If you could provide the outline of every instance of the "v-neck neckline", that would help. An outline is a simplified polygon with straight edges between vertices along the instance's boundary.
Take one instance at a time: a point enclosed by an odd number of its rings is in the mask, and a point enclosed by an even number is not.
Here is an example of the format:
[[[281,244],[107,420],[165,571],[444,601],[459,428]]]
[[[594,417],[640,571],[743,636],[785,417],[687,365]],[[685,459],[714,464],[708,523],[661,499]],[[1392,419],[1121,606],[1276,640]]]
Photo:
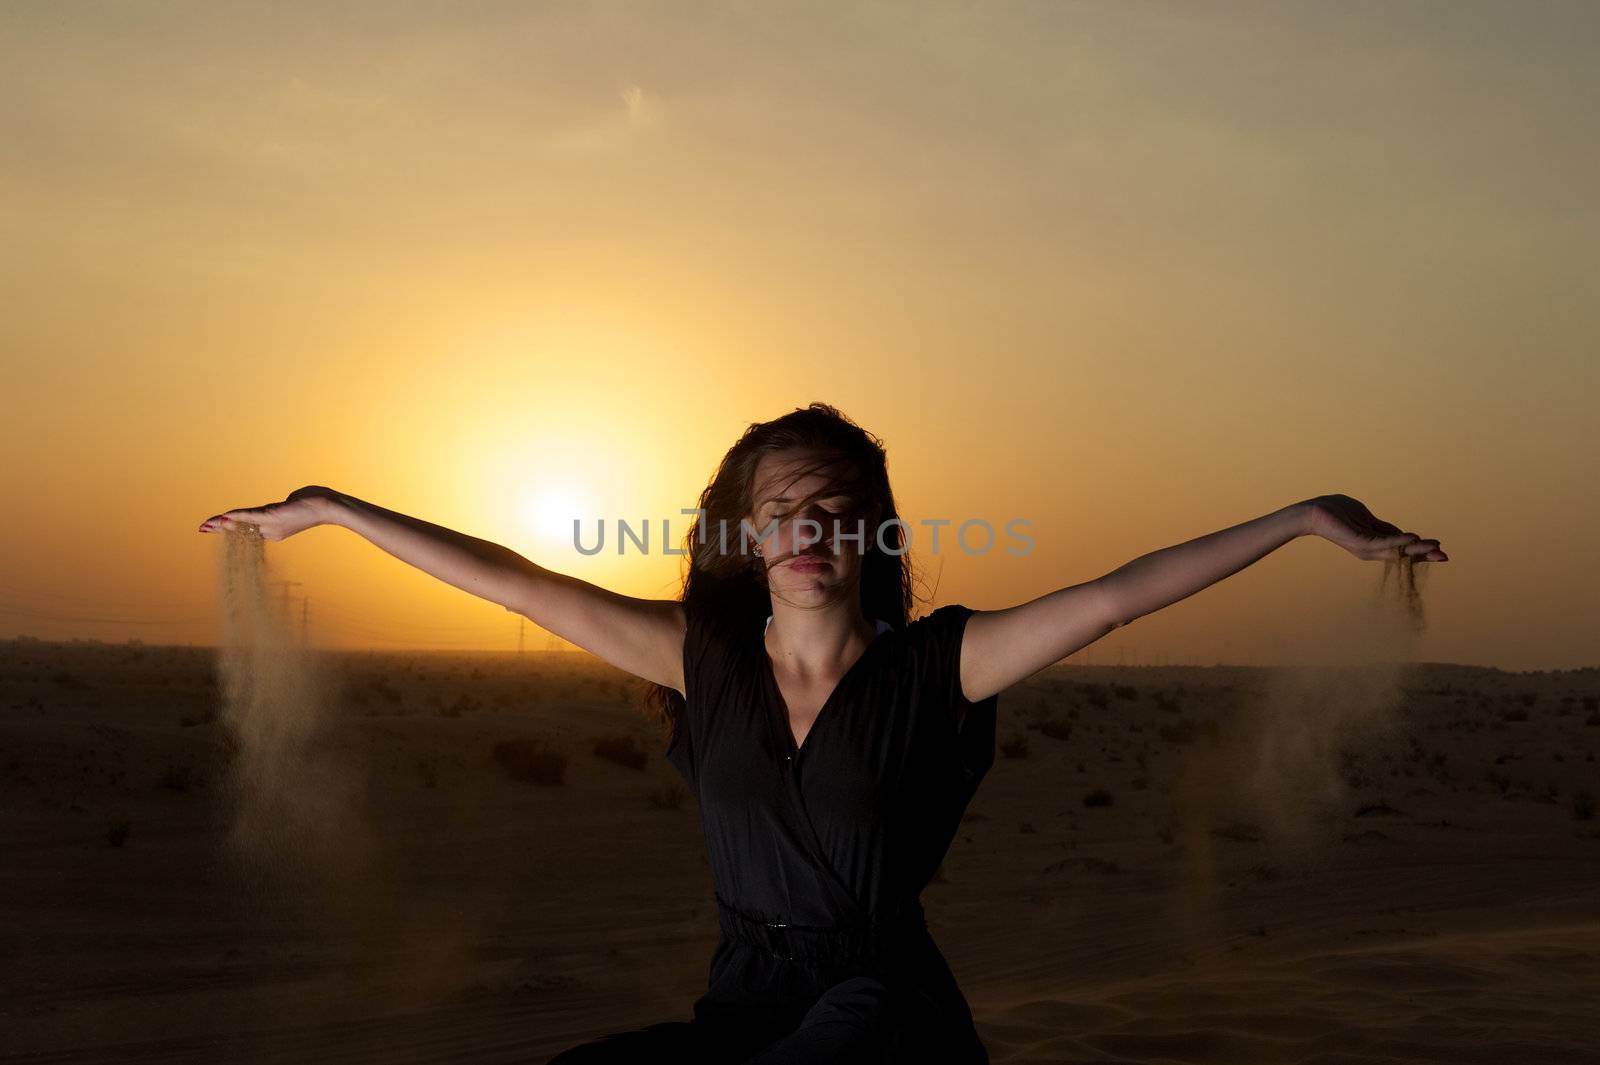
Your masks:
[[[828,711],[847,684],[859,670],[886,633],[894,631],[891,625],[878,619],[875,623],[877,631],[858,657],[843,673],[821,705],[808,730],[804,741],[796,742],[787,707],[775,675],[771,658],[765,647],[765,625],[756,642],[756,648],[766,689],[766,702],[775,725],[780,730],[790,759],[797,758],[810,743],[812,736]],[[772,619],[770,615],[766,621],[769,626]]]

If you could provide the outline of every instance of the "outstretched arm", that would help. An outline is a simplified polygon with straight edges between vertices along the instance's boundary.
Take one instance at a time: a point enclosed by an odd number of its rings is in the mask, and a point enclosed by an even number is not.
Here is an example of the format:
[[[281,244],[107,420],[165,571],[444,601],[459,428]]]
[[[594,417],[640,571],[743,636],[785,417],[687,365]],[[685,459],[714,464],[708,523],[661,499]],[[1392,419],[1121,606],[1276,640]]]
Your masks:
[[[963,692],[972,701],[993,695],[1138,618],[1183,599],[1240,570],[1301,535],[1320,534],[1364,559],[1390,558],[1397,547],[1420,561],[1448,561],[1436,540],[1426,540],[1373,517],[1362,504],[1348,496],[1335,495],[1306,500],[1221,531],[1144,555],[1094,580],[1059,590],[1004,610],[975,612],[968,620],[963,639],[960,668]]]
[[[281,503],[226,512],[202,523],[201,531],[217,531],[242,524],[256,524],[264,538],[278,540],[323,523],[349,528],[393,556],[445,582],[527,617],[548,631],[587,650],[623,670],[656,683],[683,690],[682,659],[686,619],[680,601],[633,598],[539,566],[509,548],[381,507],[319,485],[297,490]]]

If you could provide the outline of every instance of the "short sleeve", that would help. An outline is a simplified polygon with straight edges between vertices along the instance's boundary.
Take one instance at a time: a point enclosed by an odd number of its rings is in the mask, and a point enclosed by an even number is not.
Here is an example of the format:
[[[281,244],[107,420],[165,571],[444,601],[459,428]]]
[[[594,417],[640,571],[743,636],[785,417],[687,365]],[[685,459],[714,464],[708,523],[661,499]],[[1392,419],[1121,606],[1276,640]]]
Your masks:
[[[666,753],[668,759],[692,785],[697,778],[697,767],[695,754],[696,724],[702,714],[706,696],[705,683],[711,668],[709,660],[714,656],[714,637],[711,631],[716,616],[700,604],[683,601],[686,623],[682,652],[683,658],[684,704]]]
[[[692,703],[698,701],[701,691],[710,640],[709,625],[714,619],[701,604],[685,601],[683,605],[686,619],[686,625],[683,648],[683,671],[685,699]]]
[[[976,701],[968,700],[963,693],[960,681],[960,659],[963,638],[968,620],[975,610],[962,604],[952,604],[937,609],[918,622],[927,628],[922,650],[926,656],[923,665],[925,686],[931,704],[924,709],[935,714],[940,729],[948,728],[953,737],[962,769],[974,781],[982,777],[993,764],[996,747],[997,694]]]

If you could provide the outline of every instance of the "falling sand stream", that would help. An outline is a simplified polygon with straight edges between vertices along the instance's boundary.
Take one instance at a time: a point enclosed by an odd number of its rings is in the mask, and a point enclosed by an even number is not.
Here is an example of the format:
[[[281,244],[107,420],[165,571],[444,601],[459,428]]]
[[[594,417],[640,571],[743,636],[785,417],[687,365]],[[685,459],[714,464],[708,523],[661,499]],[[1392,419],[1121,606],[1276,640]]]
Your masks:
[[[227,531],[218,553],[218,579],[225,638],[218,654],[223,718],[233,751],[225,791],[230,827],[222,859],[230,869],[241,916],[294,978],[264,1011],[274,1023],[336,1027],[343,1045],[364,1040],[374,1052],[394,1051],[382,1029],[344,1031],[363,1011],[426,1008],[459,991],[473,978],[472,944],[484,936],[484,908],[471,900],[423,897],[405,887],[406,842],[396,811],[376,799],[372,746],[348,714],[340,719],[341,690],[333,659],[298,643],[261,536],[248,524]]]
[[[1300,660],[1259,672],[1259,680],[1218,712],[1216,731],[1183,751],[1176,760],[1170,817],[1183,846],[1185,869],[1176,904],[1199,942],[1215,938],[1219,883],[1217,849],[1239,839],[1261,839],[1270,858],[1266,871],[1310,869],[1329,860],[1358,801],[1356,794],[1379,783],[1375,766],[1384,751],[1392,750],[1400,730],[1400,707],[1424,626],[1422,565],[1397,548],[1395,557],[1382,562],[1374,589],[1347,603],[1313,605],[1319,617],[1306,644],[1288,650]]]

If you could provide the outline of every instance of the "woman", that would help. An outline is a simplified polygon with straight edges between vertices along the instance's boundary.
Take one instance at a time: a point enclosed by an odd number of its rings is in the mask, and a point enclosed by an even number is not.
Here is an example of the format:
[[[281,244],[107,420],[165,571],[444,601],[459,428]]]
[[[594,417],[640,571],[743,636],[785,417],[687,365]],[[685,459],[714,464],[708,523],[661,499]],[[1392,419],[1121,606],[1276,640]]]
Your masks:
[[[720,935],[706,992],[693,1004],[693,1016],[603,1037],[557,1054],[549,1065],[631,1061],[649,1052],[709,1063],[892,1061],[988,1062],[968,1006],[923,919],[920,892],[937,872],[963,813],[994,758],[997,694],[1114,630],[1213,584],[1300,535],[1319,534],[1364,559],[1448,560],[1437,543],[1378,520],[1360,502],[1339,494],[1303,501],[1242,524],[1138,558],[1103,576],[997,611],[950,604],[911,622],[911,571],[880,442],[828,405],[818,403],[749,428],[722,460],[685,540],[688,570],[680,600],[633,599],[545,569],[508,550],[320,487],[302,488],[277,505],[225,512],[202,523],[201,532],[253,523],[268,541],[321,524],[339,524],[448,583],[495,602],[652,684],[652,703],[667,732],[667,756],[697,794],[718,907]]]

